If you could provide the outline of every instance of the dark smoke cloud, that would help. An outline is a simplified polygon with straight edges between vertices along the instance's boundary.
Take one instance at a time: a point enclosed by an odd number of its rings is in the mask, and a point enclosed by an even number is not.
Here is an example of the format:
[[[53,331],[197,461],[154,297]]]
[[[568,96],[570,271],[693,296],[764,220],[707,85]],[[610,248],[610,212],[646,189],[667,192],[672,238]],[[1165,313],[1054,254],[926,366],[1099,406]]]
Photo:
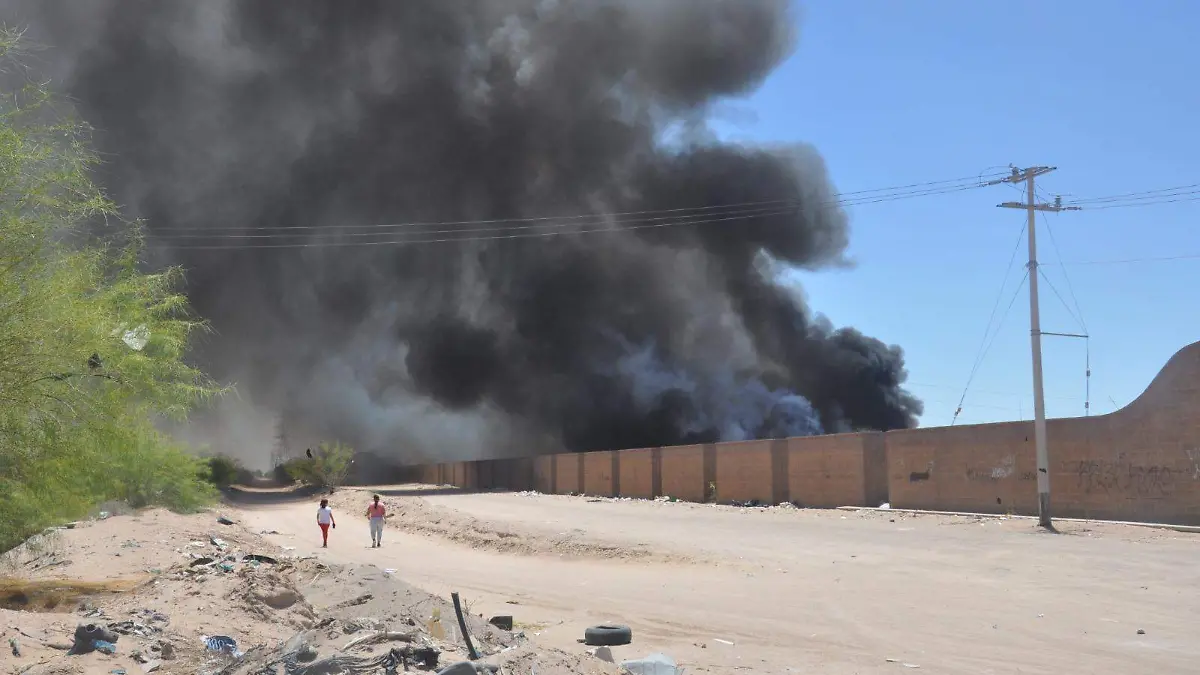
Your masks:
[[[704,132],[705,113],[722,99],[750,92],[792,51],[796,15],[787,0],[290,0],[284,3],[261,0],[6,0],[7,20],[29,23],[31,37],[49,46],[41,65],[74,98],[110,159],[99,177],[131,215],[146,219],[156,262],[186,265],[191,300],[219,331],[199,356],[216,376],[238,382],[241,397],[225,403],[202,433],[246,438],[239,429],[284,414],[293,437],[339,437],[367,449],[418,455],[487,453],[492,446],[544,444],[579,450],[913,426],[922,405],[904,389],[903,353],[852,329],[834,329],[777,277],[788,266],[813,270],[845,263],[847,216],[827,206],[834,194],[820,157],[809,147],[759,148],[717,142]],[[219,251],[186,248],[219,242],[204,233],[264,233],[250,228],[509,219],[649,211],[777,200],[800,204],[786,213],[689,226],[629,229],[616,218],[602,234],[396,246]],[[293,230],[287,242],[330,241],[330,231]],[[567,217],[561,228],[590,229]]]

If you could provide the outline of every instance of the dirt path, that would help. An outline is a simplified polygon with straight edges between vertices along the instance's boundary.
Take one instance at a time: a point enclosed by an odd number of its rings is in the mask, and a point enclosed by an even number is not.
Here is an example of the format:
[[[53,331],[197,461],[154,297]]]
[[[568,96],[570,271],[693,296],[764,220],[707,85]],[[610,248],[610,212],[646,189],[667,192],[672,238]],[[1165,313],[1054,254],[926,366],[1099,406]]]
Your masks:
[[[674,503],[635,502],[549,496],[436,494],[413,497],[410,489],[391,489],[384,499],[398,515],[387,529],[384,548],[371,550],[364,517],[366,494],[342,493],[335,500],[340,524],[329,550],[319,550],[313,503],[245,506],[239,514],[251,528],[278,531],[278,542],[337,561],[372,562],[434,593],[461,592],[477,614],[511,614],[547,645],[578,651],[575,640],[590,623],[618,620],[635,628],[635,645],[614,651],[623,659],[662,649],[696,673],[907,673],[906,663],[929,673],[1194,673],[1200,656],[1193,629],[1200,621],[1200,536],[1137,528],[1072,523],[1058,536],[1040,533],[1026,520],[987,520],[863,512],[738,509]]]

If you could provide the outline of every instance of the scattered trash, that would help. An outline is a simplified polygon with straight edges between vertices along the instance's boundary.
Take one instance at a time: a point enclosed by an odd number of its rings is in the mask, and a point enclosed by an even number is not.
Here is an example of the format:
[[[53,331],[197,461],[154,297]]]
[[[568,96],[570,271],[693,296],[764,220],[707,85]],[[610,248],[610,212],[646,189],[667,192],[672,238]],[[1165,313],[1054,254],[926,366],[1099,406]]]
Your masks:
[[[513,617],[510,615],[498,615],[490,618],[488,622],[492,625],[501,630],[508,631],[513,631]]]
[[[11,648],[11,651],[14,657],[20,657],[21,655],[20,647],[18,639],[14,637],[9,639],[9,644]]]
[[[438,671],[436,675],[478,675],[478,671],[473,663],[469,661],[464,661],[452,664]]]
[[[598,625],[586,629],[583,642],[590,646],[618,646],[630,644],[632,640],[632,631],[628,626],[616,625]]]
[[[217,537],[210,537],[210,543],[215,546],[219,548],[223,548],[227,546],[227,543],[223,540]]]
[[[100,511],[97,516],[99,520],[105,520],[109,518],[111,514],[107,511]]]
[[[682,675],[682,671],[671,657],[661,653],[655,653],[641,659],[622,661],[621,666],[632,675]]]
[[[445,640],[445,630],[441,620],[441,612],[440,607],[434,607],[431,613],[430,619],[426,623],[426,627],[431,636],[437,640]]]
[[[144,325],[140,325],[135,328],[121,331],[124,327],[116,329],[122,332],[121,339],[127,346],[135,351],[140,351],[145,347],[149,340],[150,336],[150,330]]]
[[[210,557],[200,557],[193,560],[190,564],[191,567],[196,567],[205,565],[209,565],[216,561],[215,559]]]
[[[735,643],[731,641],[719,638],[714,638],[714,641],[725,645],[733,646]]]
[[[259,532],[261,533],[259,534],[266,535],[280,535],[281,533],[275,530],[263,530]]]
[[[316,660],[318,653],[316,649],[310,645],[306,644],[299,649],[296,658],[298,662],[305,663],[310,663]]]
[[[409,665],[418,665],[430,670],[437,667],[440,656],[440,650],[429,646],[415,647],[404,647],[400,652],[402,659],[402,663]]]
[[[347,635],[367,630],[374,631],[381,631],[386,629],[386,623],[376,618],[370,617],[360,617],[346,621],[342,627],[343,632]]]
[[[1147,632],[1143,629],[1138,629],[1137,632],[1138,635],[1145,635],[1146,633]]]
[[[228,526],[236,524],[231,520],[224,516],[219,516],[216,521],[220,524]]]
[[[587,650],[587,653],[599,659],[611,663],[615,662],[610,647],[597,647],[592,649]]]
[[[238,651],[236,642],[232,637],[219,635],[217,636],[202,636],[201,639],[205,645],[207,650],[229,654],[235,657],[241,657],[241,652]]]
[[[118,635],[105,626],[91,623],[84,624],[82,623],[77,625],[74,635],[74,643],[68,653],[72,655],[86,654],[96,650],[108,654],[113,654],[117,650],[115,645],[118,640]]]
[[[147,637],[162,631],[159,628],[145,625],[141,623],[131,620],[126,620],[109,625],[109,629],[117,633],[125,635],[134,635],[142,637]]]
[[[416,634],[412,633],[384,631],[377,631],[356,638],[347,643],[342,649],[342,651],[347,651],[354,647],[365,644],[370,644],[385,641],[393,641],[414,642],[417,638]]]
[[[148,661],[141,666],[143,672],[149,673],[157,671],[161,666],[161,662],[157,661]]]
[[[122,668],[117,668],[109,671],[111,675],[127,675],[127,671]]]
[[[882,510],[891,510],[891,504],[887,502],[883,502],[878,508]]]
[[[396,673],[408,670],[409,665],[418,665],[428,670],[436,668],[440,651],[427,647],[416,648],[409,646],[394,648],[379,656],[361,656],[336,654],[300,667],[295,666],[300,652],[305,650],[306,640],[294,638],[281,647],[271,650],[261,647],[256,647],[240,657],[237,673],[268,673],[279,672],[275,667],[280,666],[290,673],[302,674],[355,673]],[[470,675],[477,675],[473,666]],[[234,672],[227,669],[220,672]]]

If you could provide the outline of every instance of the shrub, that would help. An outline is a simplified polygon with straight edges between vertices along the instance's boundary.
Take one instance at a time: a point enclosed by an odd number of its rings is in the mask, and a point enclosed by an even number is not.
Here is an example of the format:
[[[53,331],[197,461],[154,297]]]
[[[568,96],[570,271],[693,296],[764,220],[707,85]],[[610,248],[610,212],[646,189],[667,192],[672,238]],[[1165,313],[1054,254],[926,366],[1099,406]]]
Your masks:
[[[193,509],[213,498],[213,488],[200,478],[201,464],[182,447],[156,431],[152,422],[161,417],[183,419],[191,407],[220,393],[220,389],[183,359],[191,336],[206,326],[189,315],[186,300],[175,290],[182,273],[176,267],[146,274],[140,269],[141,236],[137,226],[121,227],[111,203],[92,183],[88,172],[97,159],[88,146],[87,127],[57,115],[48,92],[36,83],[0,97],[0,457],[0,552],[56,522],[83,517],[95,504],[118,499],[136,506],[161,505],[179,509]],[[0,70],[11,75],[22,68],[12,62],[17,43],[16,34],[0,31]],[[89,224],[104,219],[112,240],[100,241],[90,235]]]
[[[239,460],[223,455],[218,455],[204,459],[204,476],[205,480],[218,488],[223,489],[238,483],[245,484],[253,481],[255,475],[245,468]]]
[[[283,465],[289,476],[294,480],[314,487],[335,488],[343,485],[354,459],[355,452],[351,447],[338,442],[333,443],[322,443],[317,450],[311,452],[312,456],[300,459],[294,459]]]

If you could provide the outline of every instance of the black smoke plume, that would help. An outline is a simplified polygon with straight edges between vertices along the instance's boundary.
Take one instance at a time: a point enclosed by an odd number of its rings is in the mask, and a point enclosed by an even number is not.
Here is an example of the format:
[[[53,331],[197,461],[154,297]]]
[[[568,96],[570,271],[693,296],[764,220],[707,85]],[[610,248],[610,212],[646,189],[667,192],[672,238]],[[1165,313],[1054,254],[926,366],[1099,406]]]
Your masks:
[[[762,148],[720,142],[705,130],[713,104],[751,92],[792,51],[797,15],[788,0],[58,0],[2,0],[7,22],[27,24],[43,68],[74,100],[108,160],[98,177],[131,216],[145,219],[153,263],[186,265],[191,301],[218,331],[197,355],[212,374],[237,383],[241,396],[197,424],[217,443],[238,442],[247,409],[285,418],[290,438],[340,438],[362,448],[413,457],[485,454],[520,445],[586,450],[913,426],[922,404],[901,387],[906,377],[901,350],[816,316],[779,272],[843,265],[848,227],[819,156],[810,147]],[[771,206],[704,209],[766,202]]]

